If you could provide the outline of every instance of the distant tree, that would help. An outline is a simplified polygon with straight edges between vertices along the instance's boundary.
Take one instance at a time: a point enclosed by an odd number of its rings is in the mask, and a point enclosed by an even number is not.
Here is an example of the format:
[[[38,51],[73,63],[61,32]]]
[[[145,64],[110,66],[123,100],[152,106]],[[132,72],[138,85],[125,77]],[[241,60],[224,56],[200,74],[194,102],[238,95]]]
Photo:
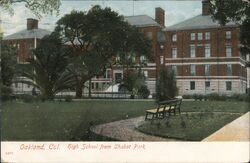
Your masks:
[[[17,3],[21,3],[24,4],[26,8],[30,9],[34,14],[40,18],[42,17],[42,14],[51,14],[55,11],[57,13],[59,12],[59,8],[61,4],[60,0],[1,0],[0,3],[0,7],[8,11],[12,14],[14,13],[13,6],[13,5]]]
[[[177,94],[178,93],[178,89],[176,85],[175,73],[172,71],[170,71],[166,68],[160,70],[160,73],[156,83],[156,97],[158,101],[161,101],[170,99],[174,98]]]
[[[68,63],[69,50],[62,45],[62,41],[56,35],[52,34],[49,36],[45,36],[41,41],[39,45],[33,52],[34,56],[28,59],[29,63],[31,64],[27,67],[20,71],[20,75],[31,80],[26,80],[18,81],[25,83],[30,84],[39,89],[41,93],[42,98],[47,99],[53,99],[55,94],[63,90],[66,90],[71,88],[73,84],[72,77],[69,73],[66,72],[66,68]]]
[[[55,31],[60,34],[67,44],[72,47],[73,51],[72,55],[74,55],[80,63],[72,62],[71,66],[75,68],[71,68],[72,74],[75,74],[76,83],[78,83],[76,86],[76,97],[80,98],[82,95],[82,91],[85,82],[96,76],[104,74],[106,68],[112,66],[114,63],[114,58],[125,50],[125,45],[131,49],[136,49],[134,48],[130,48],[125,42],[133,35],[128,35],[128,31],[133,31],[131,26],[126,22],[124,20],[122,16],[108,8],[103,9],[99,6],[94,6],[87,12],[73,11],[69,14],[67,14],[58,21]],[[143,40],[140,34],[139,38],[142,42]],[[135,44],[140,41],[136,40]],[[139,48],[135,46],[137,45],[133,45],[133,47]],[[144,52],[141,48],[140,52]],[[88,90],[91,90],[90,86]],[[132,43],[129,44],[132,46]]]
[[[212,15],[214,19],[219,21],[219,22],[222,26],[231,21],[233,21],[240,25],[240,37],[241,45],[240,49],[242,54],[245,55],[250,54],[250,4],[249,0],[210,0],[210,3]],[[250,68],[250,63],[249,62],[245,65]]]
[[[2,84],[9,87],[10,86],[11,86],[13,78],[15,74],[15,69],[17,62],[16,57],[16,52],[17,52],[15,47],[6,44],[2,44],[1,47],[1,80]]]
[[[142,71],[141,70],[129,69],[126,73],[124,77],[123,82],[120,87],[121,88],[125,88],[130,92],[133,98],[136,94],[137,96],[139,92],[142,93],[144,93],[141,91],[145,91],[140,89],[144,86],[145,86],[145,81],[146,79]]]

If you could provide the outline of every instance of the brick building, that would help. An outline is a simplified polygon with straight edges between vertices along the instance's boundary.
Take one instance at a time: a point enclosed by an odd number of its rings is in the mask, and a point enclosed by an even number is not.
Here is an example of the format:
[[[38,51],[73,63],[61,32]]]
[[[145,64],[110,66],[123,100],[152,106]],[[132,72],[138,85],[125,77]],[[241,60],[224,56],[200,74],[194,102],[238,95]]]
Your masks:
[[[247,85],[247,77],[245,65],[245,58],[241,56],[239,49],[240,42],[239,41],[239,28],[235,23],[231,22],[222,27],[217,22],[213,21],[209,12],[209,6],[208,1],[204,0],[202,2],[202,14],[166,28],[163,30],[165,35],[166,40],[162,45],[164,46],[163,53],[159,56],[160,64],[165,66],[175,71],[177,79],[177,85],[179,89],[179,94],[204,94],[215,93],[224,94],[245,93]]]
[[[38,28],[38,20],[30,18],[28,18],[27,21],[27,25],[26,29],[22,30],[18,32],[7,36],[3,38],[3,43],[6,43],[12,45],[17,48],[17,63],[20,64],[28,64],[27,60],[31,55],[31,49],[32,49],[36,48],[40,41],[45,35],[49,35],[51,32],[44,29],[42,29]],[[27,92],[31,92],[32,88],[31,86],[23,83],[16,83],[14,84],[13,85],[14,91],[17,93],[22,92],[20,93]]]

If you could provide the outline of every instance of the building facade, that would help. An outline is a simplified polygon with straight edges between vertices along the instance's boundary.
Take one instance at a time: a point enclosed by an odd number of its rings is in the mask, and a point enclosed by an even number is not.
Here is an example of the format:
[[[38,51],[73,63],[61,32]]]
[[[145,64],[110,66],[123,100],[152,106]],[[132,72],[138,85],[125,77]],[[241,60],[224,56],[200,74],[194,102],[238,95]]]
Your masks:
[[[163,59],[164,57],[164,65],[175,72],[177,80],[177,85],[179,89],[179,94],[207,94],[214,93],[231,95],[236,93],[240,94],[246,92],[247,84],[247,74],[245,66],[245,59],[241,54],[239,50],[240,41],[239,40],[239,27],[235,23],[231,22],[224,26],[220,26],[217,21],[213,21],[209,11],[209,6],[208,1],[202,1],[202,14],[169,27],[165,28],[164,31],[166,39]]]
[[[240,41],[239,40],[239,26],[232,22],[230,22],[224,26],[220,26],[218,22],[214,21],[211,16],[209,8],[208,0],[202,0],[202,14],[168,27],[165,27],[165,11],[159,7],[155,9],[155,19],[145,15],[130,16],[125,17],[125,21],[132,25],[137,27],[143,33],[152,41],[152,60],[148,60],[146,66],[141,68],[146,76],[146,83],[151,93],[155,93],[157,77],[161,68],[165,67],[175,72],[180,95],[193,94],[206,94],[215,93],[228,95],[245,93],[250,84],[249,79],[250,71],[245,68],[245,63],[246,59],[241,54],[239,50]],[[51,33],[51,32],[38,28],[38,21],[34,19],[27,19],[27,29],[4,38],[4,41],[17,47],[18,51],[18,63],[25,64],[27,59],[30,55],[30,49],[35,48],[42,37]],[[101,92],[105,91],[112,92],[117,92],[118,88],[113,88],[113,86],[118,86],[124,74],[123,70],[120,66],[115,66],[107,69],[104,75],[94,77],[91,81],[91,87],[93,92]],[[23,86],[15,85],[14,88],[24,89]],[[27,85],[25,90],[29,90],[33,89]],[[137,61],[145,58],[135,58]],[[84,92],[88,92],[87,88]]]
[[[17,48],[17,63],[20,65],[28,64],[27,59],[32,56],[31,54],[31,50],[36,48],[40,41],[43,37],[50,34],[51,32],[47,30],[38,28],[38,20],[30,18],[28,18],[27,21],[27,25],[26,29],[10,35],[3,38],[3,43],[11,45]],[[12,86],[15,93],[31,93],[33,87],[27,84],[21,83],[16,83],[12,85]],[[29,80],[22,77],[18,77],[20,78],[24,78],[21,80]]]

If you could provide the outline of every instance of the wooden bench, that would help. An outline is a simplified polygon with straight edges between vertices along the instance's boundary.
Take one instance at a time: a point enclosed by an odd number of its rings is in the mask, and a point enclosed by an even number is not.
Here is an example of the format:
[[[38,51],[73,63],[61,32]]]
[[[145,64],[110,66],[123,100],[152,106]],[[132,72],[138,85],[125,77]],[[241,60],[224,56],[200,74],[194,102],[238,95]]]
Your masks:
[[[180,115],[180,107],[182,100],[183,99],[174,99],[172,100],[168,100],[162,101],[158,103],[158,107],[154,109],[150,109],[146,110],[146,113],[145,120],[162,119],[166,117],[167,113],[170,117],[171,113],[177,114],[176,113],[176,111],[177,109]],[[149,115],[151,115],[151,118],[149,118]]]

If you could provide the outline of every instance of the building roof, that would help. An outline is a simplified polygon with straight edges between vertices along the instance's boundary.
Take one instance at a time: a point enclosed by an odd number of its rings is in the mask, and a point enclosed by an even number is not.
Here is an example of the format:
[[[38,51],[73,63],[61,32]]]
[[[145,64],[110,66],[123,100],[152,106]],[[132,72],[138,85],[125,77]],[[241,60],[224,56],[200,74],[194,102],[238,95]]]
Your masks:
[[[137,27],[141,27],[154,26],[160,26],[154,19],[147,15],[138,15],[136,16],[129,16],[123,17],[126,19],[124,20],[128,22],[128,23]]]
[[[36,29],[28,30],[26,29],[13,34],[7,36],[2,39],[4,40],[8,40],[23,39],[27,39],[36,38],[40,39],[47,35],[51,34],[51,32],[47,30],[43,29],[39,29],[40,28]]]
[[[199,29],[216,28],[220,27],[220,23],[219,25],[218,21],[214,21],[210,15],[202,16],[204,15],[199,15],[189,19],[176,24],[165,28],[164,31],[182,30]],[[233,22],[230,22],[225,25],[227,26],[235,26],[237,25]]]

